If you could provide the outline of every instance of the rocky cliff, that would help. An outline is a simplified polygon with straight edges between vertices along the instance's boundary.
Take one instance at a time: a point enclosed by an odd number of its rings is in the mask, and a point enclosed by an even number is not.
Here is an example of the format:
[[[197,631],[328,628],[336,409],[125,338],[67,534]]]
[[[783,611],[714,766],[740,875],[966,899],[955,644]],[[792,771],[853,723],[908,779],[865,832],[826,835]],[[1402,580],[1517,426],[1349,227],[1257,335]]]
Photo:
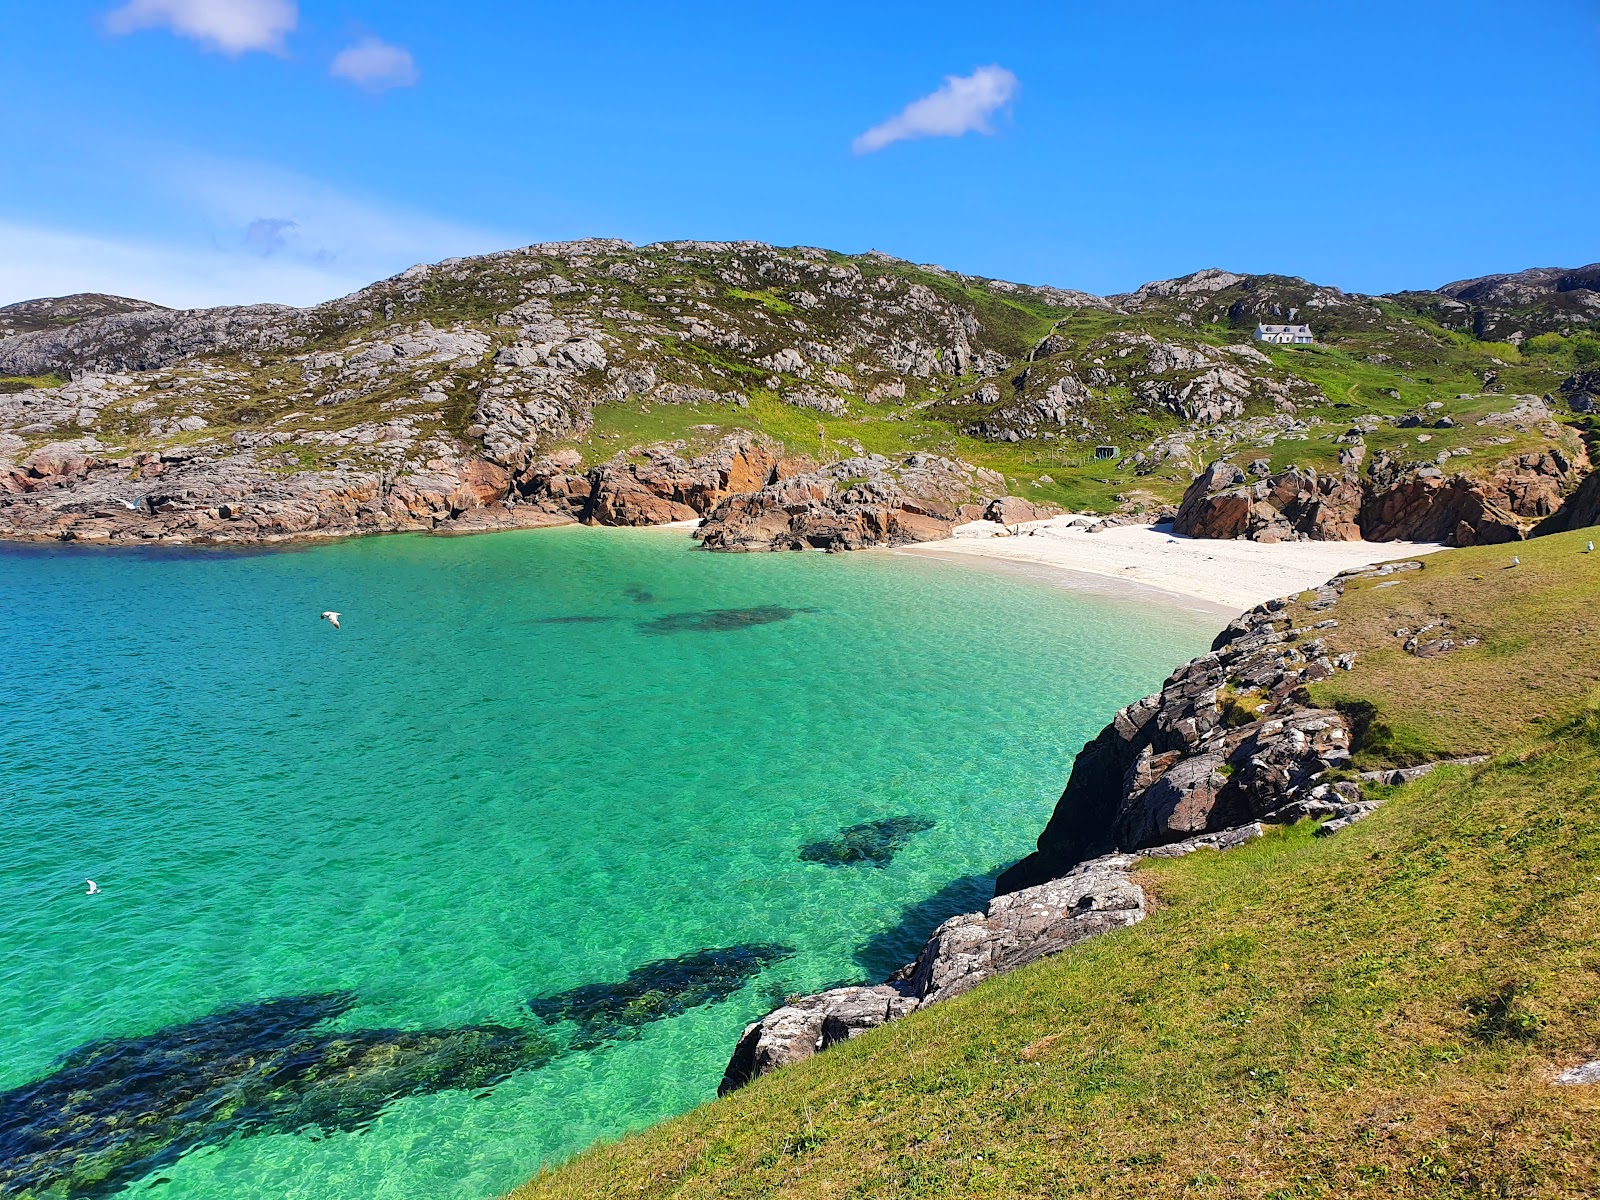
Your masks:
[[[938,925],[919,956],[881,984],[844,987],[790,1001],[746,1028],[732,1055],[721,1088],[725,1092],[884,1023],[967,991],[982,980],[1143,919],[1147,899],[1131,872],[1140,858],[1227,849],[1262,835],[1263,824],[1320,818],[1320,833],[1331,834],[1369,813],[1377,802],[1363,796],[1362,782],[1398,783],[1426,772],[1433,764],[1357,777],[1347,769],[1362,717],[1313,705],[1305,689],[1355,666],[1355,654],[1331,655],[1323,639],[1339,625],[1335,609],[1349,579],[1398,576],[1423,568],[1420,562],[1404,561],[1342,576],[1307,594],[1267,602],[1240,617],[1218,636],[1211,651],[1177,669],[1158,692],[1126,707],[1076,757],[1068,783],[1034,852],[998,876],[995,898],[982,913],[959,914]],[[1406,652],[1425,657],[1446,653],[1455,646],[1450,629],[1411,631]]]

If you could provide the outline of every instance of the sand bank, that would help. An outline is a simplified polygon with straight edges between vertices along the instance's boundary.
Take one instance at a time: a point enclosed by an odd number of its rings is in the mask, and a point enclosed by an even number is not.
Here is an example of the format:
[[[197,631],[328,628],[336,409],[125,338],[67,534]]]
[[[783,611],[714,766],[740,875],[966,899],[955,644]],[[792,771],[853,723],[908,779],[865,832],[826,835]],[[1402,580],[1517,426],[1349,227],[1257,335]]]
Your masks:
[[[1236,615],[1263,601],[1315,586],[1346,569],[1442,550],[1436,543],[1292,542],[1273,544],[1174,537],[1169,526],[1128,525],[1095,532],[1069,526],[1082,519],[1071,514],[1011,528],[1019,531],[1013,535],[994,523],[981,521],[958,527],[950,539],[900,548],[905,553],[968,557],[1082,573],[1085,587],[1122,590],[1131,584]]]

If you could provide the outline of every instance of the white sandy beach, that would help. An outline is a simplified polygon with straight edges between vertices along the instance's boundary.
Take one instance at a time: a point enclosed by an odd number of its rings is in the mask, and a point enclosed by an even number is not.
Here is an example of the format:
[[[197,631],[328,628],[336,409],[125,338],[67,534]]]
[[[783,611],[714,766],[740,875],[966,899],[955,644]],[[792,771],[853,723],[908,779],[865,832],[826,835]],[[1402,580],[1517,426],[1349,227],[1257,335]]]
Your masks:
[[[1172,536],[1170,526],[1129,525],[1093,532],[1067,526],[1080,517],[1069,514],[1016,527],[1018,534],[1008,534],[1005,527],[984,520],[958,527],[951,539],[900,548],[905,553],[985,559],[1053,568],[1158,591],[1234,615],[1266,600],[1320,584],[1343,570],[1445,549],[1433,543],[1308,541],[1266,544],[1242,540],[1204,540]]]

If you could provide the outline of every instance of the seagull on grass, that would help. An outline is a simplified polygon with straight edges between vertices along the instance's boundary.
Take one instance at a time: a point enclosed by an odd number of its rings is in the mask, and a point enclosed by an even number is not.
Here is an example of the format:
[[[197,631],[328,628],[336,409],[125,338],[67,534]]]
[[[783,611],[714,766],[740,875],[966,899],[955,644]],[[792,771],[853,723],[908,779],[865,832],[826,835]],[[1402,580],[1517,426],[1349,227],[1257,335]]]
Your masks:
[[[340,623],[339,621],[340,615],[337,611],[325,611],[320,614],[320,619],[327,620],[336,630],[340,628]]]

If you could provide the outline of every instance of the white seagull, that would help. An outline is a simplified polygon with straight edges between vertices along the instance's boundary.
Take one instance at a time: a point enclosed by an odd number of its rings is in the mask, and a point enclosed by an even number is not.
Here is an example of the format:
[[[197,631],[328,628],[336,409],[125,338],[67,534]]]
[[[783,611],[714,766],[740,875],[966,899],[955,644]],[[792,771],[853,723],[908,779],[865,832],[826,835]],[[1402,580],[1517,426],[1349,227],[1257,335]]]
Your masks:
[[[99,894],[101,890],[98,884],[90,878],[85,880],[88,886],[87,895],[92,895]]]
[[[340,628],[339,619],[341,615],[337,612],[329,610],[325,611],[320,614],[320,619],[327,620],[336,630]]]

